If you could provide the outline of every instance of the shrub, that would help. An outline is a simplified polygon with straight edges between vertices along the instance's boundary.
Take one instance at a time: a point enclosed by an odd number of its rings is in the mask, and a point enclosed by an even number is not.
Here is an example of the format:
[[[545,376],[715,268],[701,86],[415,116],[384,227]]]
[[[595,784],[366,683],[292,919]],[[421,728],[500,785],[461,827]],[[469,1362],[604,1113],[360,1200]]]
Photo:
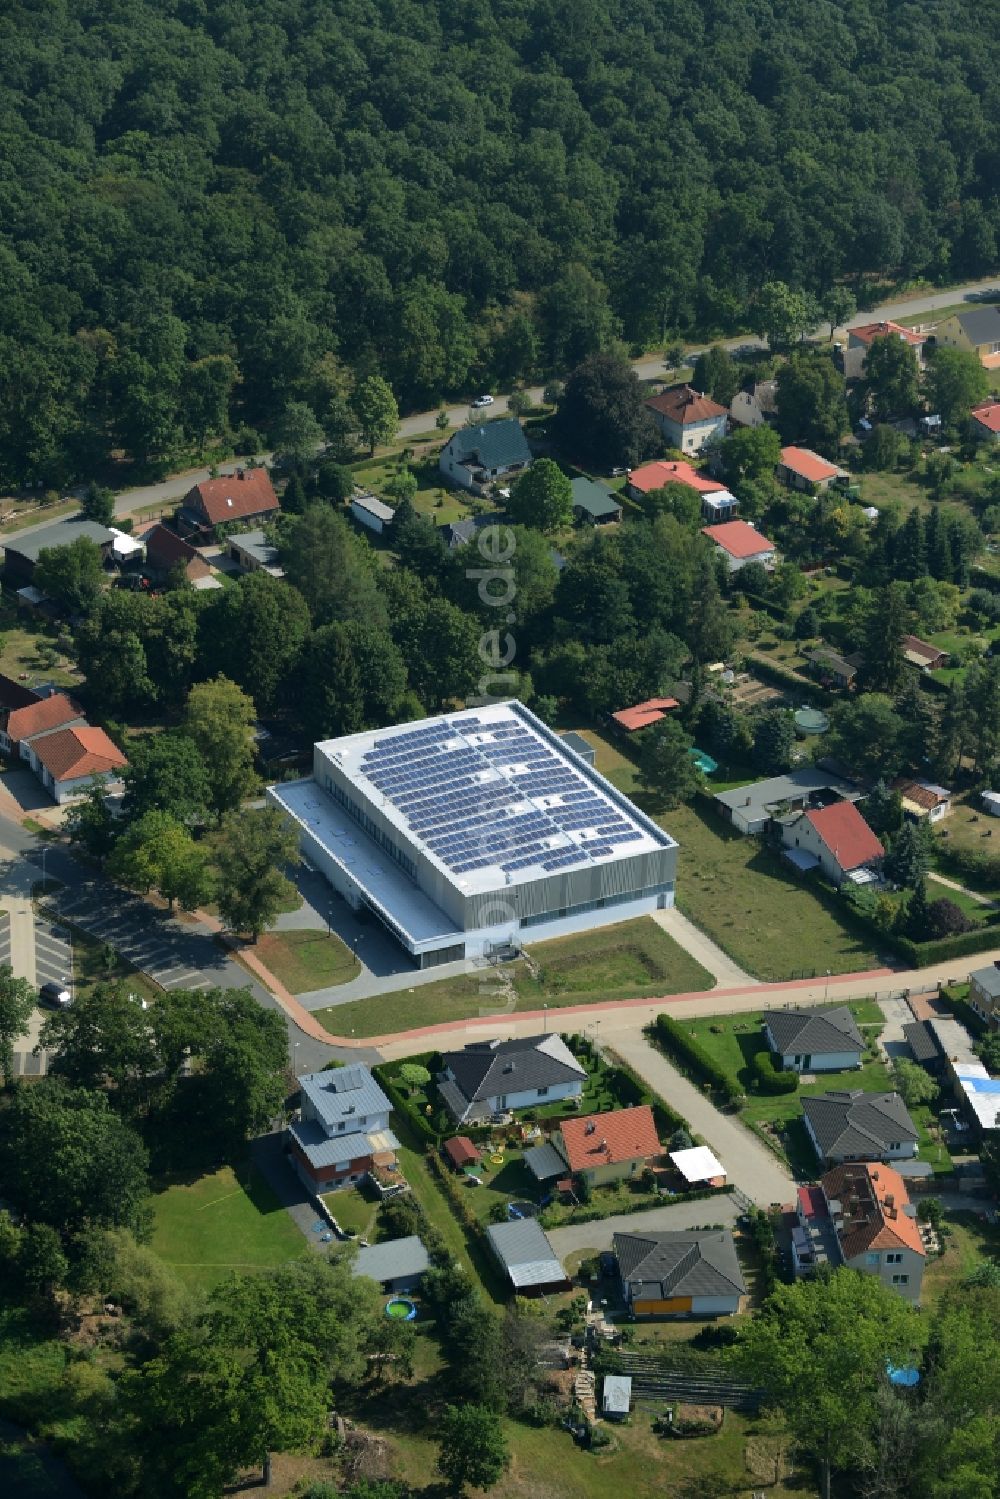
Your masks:
[[[769,1095],[786,1095],[796,1091],[799,1083],[798,1073],[781,1068],[774,1055],[768,1050],[764,1049],[754,1055],[752,1064],[755,1080],[760,1091]]]
[[[662,1014],[657,1017],[652,1029],[657,1043],[686,1070],[724,1096],[728,1102],[735,1103],[741,1096],[740,1088],[734,1079],[722,1068],[696,1038],[670,1016]]]
[[[927,927],[933,940],[963,933],[972,930],[977,924],[967,917],[955,903],[945,896],[930,903],[927,909]]]

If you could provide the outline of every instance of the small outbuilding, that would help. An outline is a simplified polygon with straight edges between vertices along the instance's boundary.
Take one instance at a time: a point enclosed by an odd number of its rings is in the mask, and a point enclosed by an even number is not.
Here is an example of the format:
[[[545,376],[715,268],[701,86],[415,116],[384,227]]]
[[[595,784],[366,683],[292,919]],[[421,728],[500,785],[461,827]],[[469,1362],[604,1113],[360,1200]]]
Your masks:
[[[700,1187],[704,1186],[721,1187],[725,1185],[727,1179],[726,1170],[711,1150],[703,1145],[668,1153],[669,1159],[690,1187]]]
[[[594,766],[596,758],[596,753],[594,748],[581,734],[574,731],[569,731],[561,736],[563,743],[570,748],[588,765]]]
[[[394,517],[394,511],[391,507],[371,494],[359,492],[352,497],[350,504],[350,514],[362,525],[377,534],[382,534],[390,525]]]
[[[571,1285],[565,1271],[544,1231],[533,1217],[510,1222],[490,1225],[486,1231],[490,1249],[517,1294],[531,1296],[568,1290]]]
[[[352,1267],[353,1274],[377,1281],[385,1293],[413,1291],[417,1288],[430,1263],[428,1253],[421,1239],[414,1234],[403,1238],[363,1247],[359,1251]]]
[[[586,477],[579,477],[571,481],[572,507],[574,517],[579,523],[604,524],[620,521],[622,513],[622,507],[607,487]]]
[[[1000,816],[1000,792],[989,790],[980,793],[980,800],[983,808],[990,816]]]
[[[602,1413],[607,1419],[621,1420],[628,1416],[631,1406],[631,1398],[632,1380],[631,1376],[609,1374],[604,1376],[602,1395]]]
[[[465,1136],[456,1136],[445,1141],[442,1147],[443,1153],[450,1164],[458,1171],[463,1171],[468,1167],[478,1165],[481,1160],[481,1153],[469,1138]]]

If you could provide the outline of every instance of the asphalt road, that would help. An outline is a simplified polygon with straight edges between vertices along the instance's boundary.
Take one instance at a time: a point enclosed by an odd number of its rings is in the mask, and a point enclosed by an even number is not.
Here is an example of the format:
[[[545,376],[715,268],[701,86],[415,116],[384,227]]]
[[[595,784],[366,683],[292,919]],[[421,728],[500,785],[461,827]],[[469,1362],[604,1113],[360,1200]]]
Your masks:
[[[858,314],[845,328],[883,319],[931,312],[967,299],[974,300],[975,294],[996,289],[1000,299],[1000,276],[934,293],[902,298]],[[194,484],[209,478],[209,469],[203,468],[190,470],[157,483],[125,491],[117,496],[115,507],[116,517],[123,518],[142,508],[157,504],[166,505],[183,497]],[[399,436],[409,438],[435,432],[436,410],[406,416],[400,423]],[[660,353],[633,360],[633,367],[641,379],[666,378],[667,371]],[[460,426],[466,421],[471,409],[467,402],[446,407],[451,426]],[[745,335],[722,342],[726,348],[766,348],[765,341]],[[507,412],[507,395],[495,394],[494,403],[483,411],[484,418],[496,417]],[[537,386],[526,391],[534,404],[542,400],[543,387]],[[19,529],[19,535],[53,523],[45,521]],[[820,342],[825,341],[826,328],[814,335]],[[687,353],[696,356],[700,349],[692,348]]]

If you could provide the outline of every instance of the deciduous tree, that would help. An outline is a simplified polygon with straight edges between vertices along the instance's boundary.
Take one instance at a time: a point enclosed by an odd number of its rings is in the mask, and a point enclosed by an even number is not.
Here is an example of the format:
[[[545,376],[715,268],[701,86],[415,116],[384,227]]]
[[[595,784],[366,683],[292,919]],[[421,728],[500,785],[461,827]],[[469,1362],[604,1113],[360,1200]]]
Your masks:
[[[506,508],[514,523],[549,533],[568,525],[572,516],[572,493],[570,481],[554,461],[547,458],[539,458],[519,476],[512,488]]]
[[[447,1407],[440,1423],[438,1469],[455,1494],[461,1494],[467,1486],[483,1489],[495,1486],[510,1465],[511,1457],[499,1417],[486,1407],[473,1404]]]
[[[70,612],[84,614],[91,610],[100,596],[104,576],[102,554],[97,544],[90,537],[82,536],[68,544],[42,549],[38,557],[33,576],[34,585],[46,596]]]
[[[14,1077],[14,1043],[26,1033],[31,1015],[37,1002],[37,993],[25,978],[16,978],[9,964],[0,965],[0,1075],[7,1084]]]
[[[694,742],[676,718],[669,717],[647,729],[640,753],[640,777],[644,785],[656,794],[665,807],[674,807],[691,798],[702,783],[703,776],[690,752]]]
[[[391,387],[381,376],[372,375],[360,382],[355,391],[352,404],[359,431],[364,441],[369,445],[370,455],[374,457],[376,446],[389,444],[395,438],[399,425],[399,411]]]
[[[217,899],[220,912],[228,927],[237,932],[248,932],[255,942],[263,929],[275,919],[283,902],[293,893],[293,888],[281,870],[298,856],[298,839],[293,826],[275,807],[269,806],[251,813],[232,812],[224,817],[213,847],[219,873]]]
[[[256,717],[254,702],[235,683],[220,675],[211,681],[197,684],[189,694],[183,722],[183,730],[195,744],[207,769],[211,809],[219,816],[235,807],[256,788],[257,781],[254,770],[255,743],[253,733]]]

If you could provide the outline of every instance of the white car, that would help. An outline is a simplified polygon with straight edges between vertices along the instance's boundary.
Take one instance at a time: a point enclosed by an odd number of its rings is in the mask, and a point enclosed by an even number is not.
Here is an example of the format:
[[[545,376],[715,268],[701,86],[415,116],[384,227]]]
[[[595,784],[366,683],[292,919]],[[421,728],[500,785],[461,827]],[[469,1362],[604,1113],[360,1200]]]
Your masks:
[[[472,409],[482,409],[493,405],[495,399],[492,394],[483,394],[473,400],[471,404]]]

